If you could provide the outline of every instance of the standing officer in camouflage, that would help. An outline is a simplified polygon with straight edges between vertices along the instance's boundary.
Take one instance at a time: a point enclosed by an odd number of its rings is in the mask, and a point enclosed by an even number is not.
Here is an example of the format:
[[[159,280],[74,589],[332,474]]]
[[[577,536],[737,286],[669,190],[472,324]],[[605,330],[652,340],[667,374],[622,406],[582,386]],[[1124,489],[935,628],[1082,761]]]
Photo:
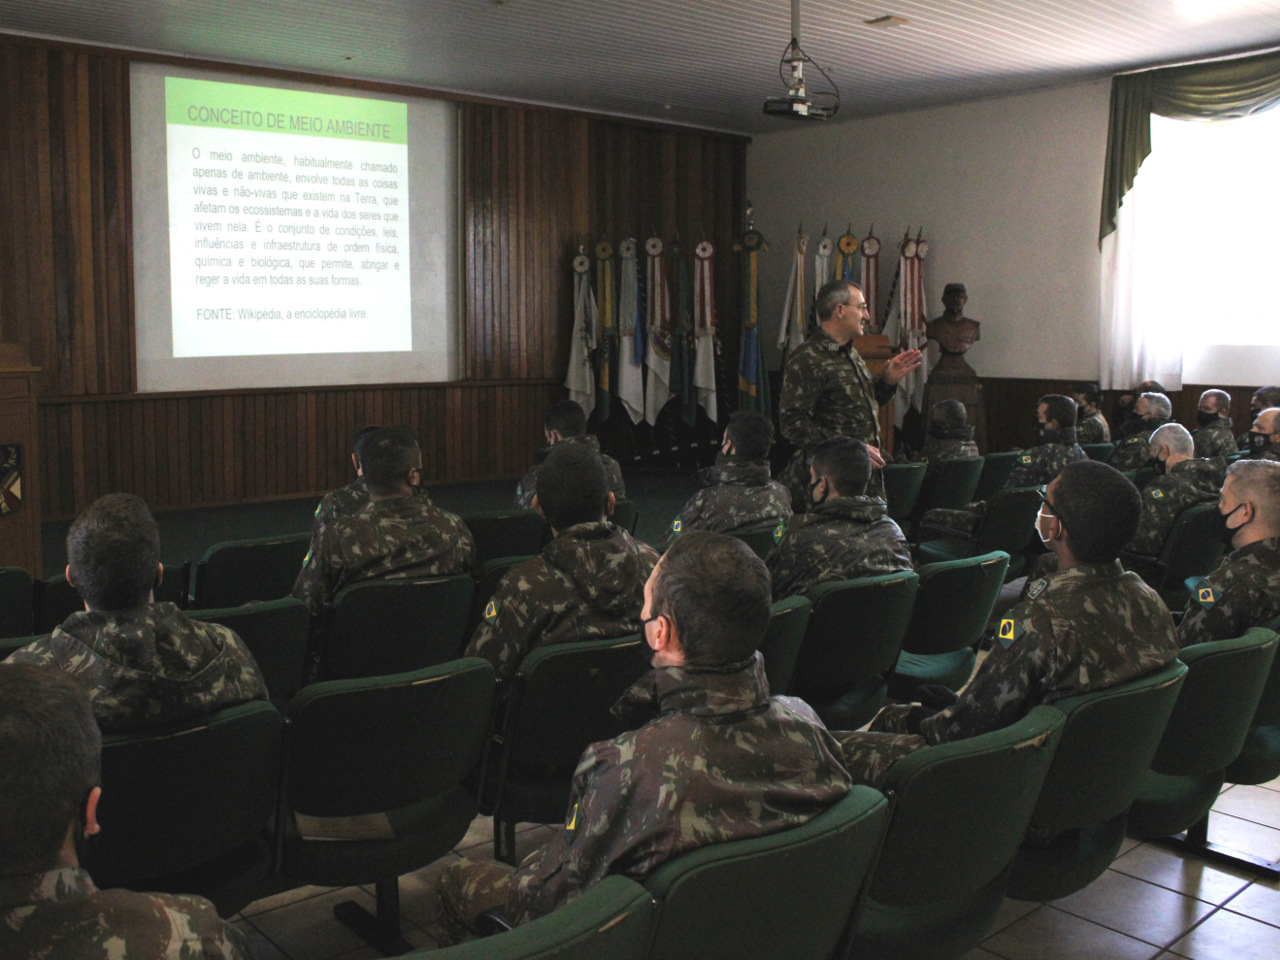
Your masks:
[[[1122,471],[1135,470],[1144,465],[1148,458],[1148,449],[1151,434],[1162,425],[1172,422],[1172,407],[1169,398],[1164,393],[1143,393],[1137,400],[1135,408],[1136,419],[1131,423],[1128,434],[1119,441],[1109,460],[1109,464]]]
[[[1257,626],[1280,614],[1280,463],[1267,460],[1242,460],[1230,465],[1219,501],[1223,537],[1231,551],[1219,566],[1190,591],[1190,598],[1178,627],[1178,638],[1182,645],[1240,637],[1250,626]]]
[[[340,517],[318,529],[291,594],[305,602],[314,616],[324,610],[343,587],[366,579],[438,577],[466,572],[471,566],[475,547],[471,533],[458,517],[432,505],[427,497],[417,495],[422,473],[422,456],[416,437],[407,426],[383,427],[362,444],[362,472],[370,493],[370,502],[352,517]]]
[[[0,957],[13,960],[249,960],[252,956],[242,934],[219,917],[212,903],[200,897],[137,893],[122,889],[99,891],[79,862],[79,845],[102,829],[96,817],[100,796],[100,735],[83,685],[62,674],[25,663],[0,668]]]
[[[559,444],[550,453],[539,469],[538,491],[533,500],[534,507],[549,523],[555,538],[538,554],[511,568],[503,578],[464,654],[490,660],[499,678],[511,678],[528,651],[547,644],[622,637],[640,632],[644,585],[659,557],[652,547],[636,542],[629,533],[605,519],[613,498],[600,457],[586,444]]]
[[[1231,396],[1223,390],[1213,389],[1203,392],[1199,400],[1197,415],[1198,428],[1192,433],[1195,458],[1205,458],[1234,456],[1238,451],[1230,412]]]
[[[785,366],[780,407],[781,434],[798,448],[780,478],[790,491],[794,511],[807,509],[808,458],[815,443],[840,434],[863,441],[871,451],[872,464],[877,470],[870,485],[871,494],[882,495],[884,482],[877,469],[885,464],[880,451],[879,407],[893,397],[898,382],[922,364],[920,350],[906,350],[889,359],[880,377],[873,379],[852,341],[863,333],[869,310],[862,289],[846,280],[831,280],[819,290],[814,306],[820,328],[792,353]]]
[[[1096,382],[1076,384],[1071,394],[1078,407],[1076,426],[1078,443],[1083,444],[1108,443],[1111,439],[1110,428],[1100,408],[1102,394]]]
[[[763,526],[787,520],[792,515],[791,498],[785,486],[771,478],[768,456],[774,440],[773,426],[768,417],[756,411],[739,411],[734,413],[725,431],[722,447],[715,464],[698,473],[704,488],[690,498],[672,525],[670,537],[698,529],[722,532]]]
[[[381,428],[377,426],[366,426],[356,433],[350,458],[357,477],[349,484],[325,495],[319,503],[313,516],[312,535],[325,524],[341,516],[349,516],[355,514],[369,502],[368,488],[364,480],[360,457],[360,446],[363,440],[377,432]]]
[[[516,504],[522,509],[530,509],[537,490],[537,479],[539,468],[554,447],[563,442],[577,443],[587,447],[600,457],[606,471],[610,490],[616,499],[626,498],[625,485],[620,466],[615,459],[601,452],[598,439],[587,432],[587,419],[582,407],[572,400],[563,400],[555,403],[549,408],[544,417],[544,436],[547,446],[535,453],[535,463],[519,482],[516,493]]]
[[[440,883],[443,921],[456,935],[470,929],[477,915],[498,907],[517,925],[548,914],[612,873],[642,881],[667,860],[709,844],[761,836],[804,824],[840,800],[850,787],[835,741],[806,703],[787,697],[769,697],[759,647],[768,626],[770,611],[769,577],[764,565],[741,540],[699,530],[675,540],[645,584],[644,631],[655,668],[626,692],[614,709],[634,730],[588,747],[575,771],[565,830],[514,868],[491,861],[462,860],[445,870]]]
[[[1155,558],[1160,554],[1176,517],[1188,507],[1217,499],[1227,465],[1220,456],[1211,460],[1193,458],[1194,444],[1191,435],[1179,424],[1166,424],[1153,432],[1149,445],[1151,462],[1157,475],[1142,491],[1142,510],[1138,532],[1125,551]],[[1235,444],[1228,430],[1227,437]]]
[[[913,569],[909,548],[900,528],[887,515],[887,506],[881,498],[865,495],[872,466],[866,444],[848,437],[834,437],[814,445],[807,493],[812,499],[810,512],[794,518],[768,559],[774,600],[805,593],[824,582],[894,573]]]
[[[1248,442],[1244,458],[1280,461],[1280,407],[1265,408],[1258,414],[1249,432],[1246,436]]]
[[[52,634],[14,652],[5,664],[32,663],[70,673],[86,685],[99,726],[108,733],[136,730],[180,721],[244,702],[269,698],[255,659],[236,634],[224,626],[192,620],[172,602],[154,603],[153,590],[163,577],[158,526],[143,500],[131,494],[109,494],[92,503],[72,524],[67,535],[67,579],[85,601],[86,610],[71,614]]]
[[[1125,477],[1109,466],[1088,460],[1068,465],[1049,486],[1036,523],[1038,535],[1058,558],[1059,571],[1033,583],[1023,599],[1000,621],[994,646],[956,702],[940,710],[908,703],[884,708],[866,732],[839,733],[847,768],[855,781],[878,786],[896,760],[924,746],[960,740],[1005,727],[1022,718],[1032,707],[1082,693],[1114,686],[1161,668],[1176,659],[1179,649],[1171,617],[1161,598],[1134,573],[1125,573],[1116,558],[1136,531],[1140,512],[1139,493]]]
[[[1280,386],[1262,386],[1252,394],[1250,401],[1249,410],[1251,424],[1263,410],[1272,407],[1280,407]],[[1239,451],[1247,452],[1250,444],[1250,432],[1245,432],[1237,437],[1237,447]]]

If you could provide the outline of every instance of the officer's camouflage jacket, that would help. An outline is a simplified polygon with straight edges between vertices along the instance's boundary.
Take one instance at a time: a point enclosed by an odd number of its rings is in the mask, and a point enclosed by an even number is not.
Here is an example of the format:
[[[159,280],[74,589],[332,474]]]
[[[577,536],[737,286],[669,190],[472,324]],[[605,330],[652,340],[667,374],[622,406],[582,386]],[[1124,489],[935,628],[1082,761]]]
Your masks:
[[[322,611],[341,589],[353,583],[374,578],[415,578],[449,576],[470,570],[475,549],[473,537],[460,518],[431,504],[428,497],[412,495],[370,502],[355,515],[334,520],[317,530],[291,594],[303,600],[314,615]]]
[[[318,504],[313,516],[312,529],[313,535],[324,524],[332,522],[336,518],[354,515],[369,502],[369,494],[367,486],[362,476],[345,486],[327,493]]]
[[[672,857],[710,844],[761,836],[803,824],[836,803],[849,791],[849,778],[839,761],[838,746],[808,705],[790,697],[769,698],[762,660],[757,653],[750,660],[720,668],[666,667],[652,671],[626,692],[613,711],[639,729],[587,747],[575,771],[565,830],[519,867],[511,879],[506,914],[519,924],[559,908],[608,875],[619,874],[641,881]]]
[[[192,620],[174,604],[162,601],[119,612],[80,611],[72,614],[50,635],[12,653],[9,663],[28,662],[58,668],[86,683],[95,716],[104,733],[136,730],[184,720],[244,702],[268,698],[267,689],[254,658],[236,634],[225,626]]]
[[[1209,425],[1198,428],[1192,434],[1194,445],[1194,457],[1202,459],[1233,456],[1239,452],[1235,438],[1232,432],[1232,421],[1220,417]]]
[[[1150,436],[1157,428],[1173,421],[1165,419],[1148,417],[1135,422],[1131,428],[1135,431],[1119,440],[1108,462],[1113,467],[1122,471],[1136,470],[1145,465],[1150,456],[1149,447]]]
[[[624,499],[626,495],[625,484],[620,466],[614,458],[601,452],[598,438],[590,433],[577,436],[564,438],[561,442],[573,442],[586,444],[599,456],[604,464],[609,487],[616,499]],[[531,509],[533,497],[536,493],[537,471],[553,447],[545,447],[535,453],[535,463],[518,483],[516,494],[516,505],[522,509]]]
[[[125,889],[97,890],[85,869],[66,867],[40,874],[0,877],[0,956],[8,960],[251,960],[252,954],[242,933],[219,917],[212,903],[200,897],[137,893]]]
[[[1111,441],[1111,434],[1109,426],[1101,410],[1094,413],[1087,415],[1082,419],[1078,419],[1076,425],[1077,443],[1084,444],[1105,443]]]
[[[1199,503],[1217,501],[1226,471],[1226,463],[1220,457],[1212,460],[1189,460],[1176,463],[1166,474],[1156,476],[1141,492],[1142,506],[1137,534],[1126,547],[1127,551],[1153,557],[1159,556],[1176,518],[1184,509]]]
[[[1280,444],[1271,444],[1255,452],[1247,452],[1242,459],[1258,459],[1265,460],[1280,461]]]
[[[931,435],[926,439],[923,451],[915,460],[932,463],[942,460],[975,458],[980,455],[978,445],[970,437],[956,437],[938,438]]]
[[[1240,637],[1249,627],[1259,625],[1280,614],[1280,538],[1269,538],[1235,549],[1193,589],[1178,628],[1179,642],[1184,645]]]
[[[698,475],[705,487],[690,498],[671,527],[670,537],[694,530],[721,532],[764,526],[786,520],[792,515],[790,494],[785,486],[771,478],[769,463],[720,454],[715,465],[701,470]]]
[[[861,496],[832,498],[788,522],[786,531],[767,559],[774,601],[796,594],[803,594],[828,581],[874,576],[913,569],[909,547],[898,525],[888,517],[886,503],[880,498]]]
[[[1087,456],[1077,443],[1074,427],[1057,430],[1045,430],[1043,442],[1019,452],[1004,484],[1005,489],[1048,485],[1067,464],[1088,460]]]
[[[500,678],[512,677],[528,651],[547,644],[620,637],[640,633],[644,586],[658,559],[657,550],[636,541],[624,530],[608,522],[579,524],[562,531],[541,553],[511,568],[504,576],[464,654],[490,660]]]

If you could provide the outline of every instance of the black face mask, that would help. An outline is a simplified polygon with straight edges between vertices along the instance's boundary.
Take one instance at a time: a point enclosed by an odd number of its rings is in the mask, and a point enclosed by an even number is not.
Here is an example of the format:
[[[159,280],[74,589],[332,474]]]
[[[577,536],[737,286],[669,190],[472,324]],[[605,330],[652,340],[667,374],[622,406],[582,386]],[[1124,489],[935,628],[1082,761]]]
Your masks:
[[[1037,419],[1033,421],[1033,426],[1034,436],[1037,444],[1041,444],[1044,442],[1046,429],[1046,423]]]
[[[813,499],[813,494],[818,484],[822,482],[822,478],[819,479],[812,482],[808,487],[808,493],[810,501],[814,506],[820,505],[821,503],[825,502],[829,494],[829,487],[824,493],[823,499],[819,501]]]
[[[1250,430],[1247,435],[1248,439],[1248,449],[1254,452],[1260,451],[1266,448],[1270,442],[1270,436],[1262,433]]]
[[[1146,465],[1154,471],[1156,475],[1164,475],[1166,472],[1166,466],[1165,461],[1152,457],[1154,458],[1149,458]]]
[[[1241,503],[1226,514],[1219,513],[1219,521],[1220,525],[1217,532],[1220,539],[1230,550],[1235,534],[1239,531],[1240,527],[1232,528],[1228,527],[1227,520],[1245,504]]]
[[[1197,411],[1196,419],[1200,427],[1206,427],[1212,424],[1216,421],[1220,419],[1218,413],[1205,411]]]

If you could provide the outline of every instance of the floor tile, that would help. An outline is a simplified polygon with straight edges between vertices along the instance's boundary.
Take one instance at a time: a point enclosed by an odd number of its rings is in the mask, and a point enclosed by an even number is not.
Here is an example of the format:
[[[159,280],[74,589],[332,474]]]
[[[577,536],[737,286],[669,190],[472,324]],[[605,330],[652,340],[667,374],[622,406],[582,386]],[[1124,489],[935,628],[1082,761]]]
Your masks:
[[[1010,960],[1096,960],[1101,957],[1111,960],[1148,960],[1156,952],[1150,944],[1129,937],[1051,907],[1047,906],[1029,914],[982,944],[984,948]]]
[[[1042,906],[1039,902],[1017,900],[1006,897],[994,918],[988,933],[988,938],[1023,917]]]
[[[400,877],[401,912],[404,918],[410,922],[424,927],[432,923],[437,919],[439,912],[438,882],[440,874],[451,864],[461,859],[457,855],[450,854],[415,872]]]
[[[1052,906],[1161,948],[1178,939],[1214,909],[1213,905],[1113,870],[1108,870],[1090,885],[1065,898],[1054,901]]]
[[[1233,912],[1280,927],[1280,881],[1258,881],[1251,885],[1227,903],[1224,907]]]
[[[334,888],[319,886],[310,885],[298,887],[254,902],[241,911],[243,916],[248,917],[324,894]]]
[[[1169,890],[1188,895],[1211,904],[1220,905],[1242,890],[1256,875],[1235,868],[1216,864],[1150,843],[1145,843],[1112,862],[1111,870],[1154,883]]]
[[[483,843],[492,844],[493,830],[492,824],[494,820],[490,816],[478,815],[473,821],[464,837],[454,848],[454,852],[473,847]]]
[[[1214,806],[1213,810],[1245,819],[1280,830],[1280,800],[1275,791],[1256,786],[1240,785],[1220,796]]]
[[[249,922],[274,942],[282,946],[292,960],[326,960],[366,945],[365,941],[333,916],[333,907],[344,900],[354,900],[373,912],[376,906],[375,899],[358,886],[331,890],[321,895],[287,906],[249,917]]]
[[[402,931],[403,938],[415,949],[430,950],[438,949],[436,942],[431,936],[421,929],[406,924]],[[354,950],[336,955],[330,960],[382,960],[385,956],[381,951],[369,944],[365,945]]]
[[[1219,813],[1210,815],[1208,835],[1210,841],[1228,847],[1272,860],[1280,860],[1280,830],[1253,821]]]
[[[288,960],[287,956],[273,943],[268,939],[247,920],[241,919],[232,923],[246,938],[255,960]]]
[[[1274,960],[1280,956],[1280,929],[1225,910],[1219,910],[1183,938],[1170,946],[1169,950],[1190,960]]]

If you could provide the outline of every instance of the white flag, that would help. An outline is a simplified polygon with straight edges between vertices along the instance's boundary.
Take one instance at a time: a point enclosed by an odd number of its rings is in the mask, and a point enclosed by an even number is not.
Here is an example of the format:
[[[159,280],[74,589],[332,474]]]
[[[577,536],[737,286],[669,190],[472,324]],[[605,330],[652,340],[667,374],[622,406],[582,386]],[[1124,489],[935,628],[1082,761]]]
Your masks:
[[[713,245],[703,239],[695,249],[695,288],[694,311],[696,356],[693,381],[698,393],[698,401],[713,422],[718,420],[715,369],[715,327],[716,321],[712,269]]]
[[[648,374],[645,401],[645,418],[650,425],[655,425],[658,415],[670,398],[670,362],[672,346],[672,323],[669,290],[666,280],[662,241],[656,236],[646,240],[647,266],[647,322],[646,327],[648,347],[645,358]]]
[[[643,372],[635,354],[635,331],[638,303],[638,266],[635,240],[629,237],[619,244],[620,261],[619,296],[619,332],[618,395],[633,423],[639,423],[644,417],[644,384]]]
[[[581,406],[589,418],[596,403],[596,388],[592,352],[596,347],[597,304],[590,280],[590,260],[581,254],[573,260],[575,291],[574,323],[568,371],[564,385],[568,389],[570,398]]]

